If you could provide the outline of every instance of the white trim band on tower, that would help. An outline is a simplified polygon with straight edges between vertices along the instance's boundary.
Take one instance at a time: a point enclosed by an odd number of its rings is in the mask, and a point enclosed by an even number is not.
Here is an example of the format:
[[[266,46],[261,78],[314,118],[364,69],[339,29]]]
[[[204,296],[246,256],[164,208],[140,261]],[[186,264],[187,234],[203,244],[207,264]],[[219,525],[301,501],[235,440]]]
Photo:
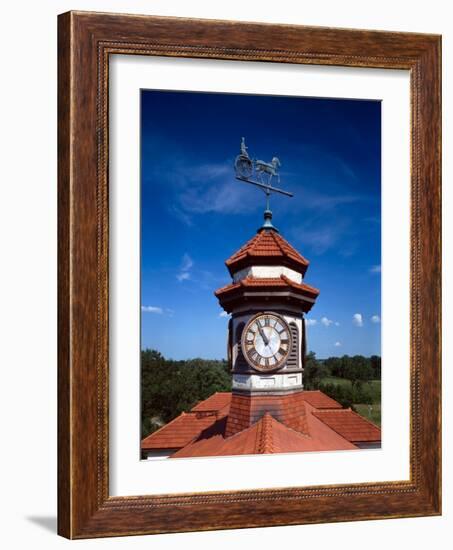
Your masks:
[[[233,274],[233,282],[235,283],[248,277],[261,278],[278,278],[282,275],[284,275],[294,282],[301,284],[303,280],[302,274],[294,270],[284,266],[251,266],[246,268],[245,268],[238,271]]]
[[[262,390],[266,389],[271,390],[302,389],[302,373],[291,373],[285,374],[273,373],[271,374],[233,374],[233,378],[232,385],[233,389],[244,390]]]

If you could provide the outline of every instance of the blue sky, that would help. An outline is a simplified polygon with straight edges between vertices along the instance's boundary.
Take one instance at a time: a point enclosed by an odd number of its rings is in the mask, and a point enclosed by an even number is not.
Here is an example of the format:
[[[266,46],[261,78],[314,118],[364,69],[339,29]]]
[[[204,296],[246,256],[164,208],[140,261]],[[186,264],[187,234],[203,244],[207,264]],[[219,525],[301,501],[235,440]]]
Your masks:
[[[270,199],[274,223],[284,237],[311,262],[304,281],[320,289],[320,295],[308,318],[308,345],[320,357],[348,354],[380,354],[381,246],[381,104],[377,101],[142,90],[141,103],[142,241],[142,348],[156,348],[168,358],[181,359],[196,357],[226,358],[227,317],[221,316],[221,310],[213,291],[231,281],[224,261],[254,235],[261,223],[265,203],[264,194],[254,187],[235,180],[233,166],[243,135],[252,157],[269,160],[275,155],[281,159],[281,186],[294,193],[294,199],[275,195]]]

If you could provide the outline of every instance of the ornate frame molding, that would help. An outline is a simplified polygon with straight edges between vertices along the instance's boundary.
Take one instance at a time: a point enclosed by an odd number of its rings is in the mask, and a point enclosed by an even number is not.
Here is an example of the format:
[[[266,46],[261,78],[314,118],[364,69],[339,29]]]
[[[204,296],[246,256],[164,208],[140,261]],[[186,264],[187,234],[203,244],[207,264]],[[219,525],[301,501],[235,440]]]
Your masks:
[[[441,514],[441,381],[440,377],[441,327],[441,134],[440,125],[441,91],[440,75],[441,39],[435,35],[340,29],[81,12],[69,12],[59,16],[59,125],[58,130],[59,244],[59,306],[58,393],[59,401],[58,532],[67,538],[78,538],[248,527],[434,515]],[[149,496],[109,497],[108,483],[108,111],[109,56],[113,54],[170,56],[382,68],[410,70],[411,80],[411,442],[409,481]]]

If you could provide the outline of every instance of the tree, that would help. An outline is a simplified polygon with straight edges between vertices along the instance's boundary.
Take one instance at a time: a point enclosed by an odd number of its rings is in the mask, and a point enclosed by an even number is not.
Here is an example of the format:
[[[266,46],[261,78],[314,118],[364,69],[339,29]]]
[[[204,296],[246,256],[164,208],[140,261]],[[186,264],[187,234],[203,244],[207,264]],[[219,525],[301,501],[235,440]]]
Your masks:
[[[342,359],[338,357],[330,357],[325,360],[324,364],[326,376],[332,375],[331,376],[339,377],[343,377],[342,366]]]
[[[205,399],[217,391],[231,391],[231,376],[225,360],[206,360],[199,358],[182,361],[167,360],[157,350],[143,350],[141,355],[142,433],[143,437],[159,428],[162,423],[167,423],[184,411],[188,411],[198,402]]]
[[[351,407],[354,401],[353,392],[352,387],[339,384],[321,382],[318,389],[333,399],[340,403],[343,407],[347,408]]]
[[[352,387],[360,387],[363,382],[371,380],[373,377],[373,373],[370,362],[364,357],[360,355],[357,355],[351,358],[348,358],[344,374],[347,379],[351,380]]]
[[[340,371],[339,376],[344,377],[342,378],[347,378],[347,372],[351,365],[351,357],[347,355],[343,355],[340,360]]]
[[[317,389],[322,375],[322,368],[314,352],[309,352],[306,356],[305,366],[303,375],[304,385],[306,389]]]
[[[381,379],[381,357],[377,356],[378,355],[374,355],[370,357],[370,359],[371,367],[373,371],[373,379]]]

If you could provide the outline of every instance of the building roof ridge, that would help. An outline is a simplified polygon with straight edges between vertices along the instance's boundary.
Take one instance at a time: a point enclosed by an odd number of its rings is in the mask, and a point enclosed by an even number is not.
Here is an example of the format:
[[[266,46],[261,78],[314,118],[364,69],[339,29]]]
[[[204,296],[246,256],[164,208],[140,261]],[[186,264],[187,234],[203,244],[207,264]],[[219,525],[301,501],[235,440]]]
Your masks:
[[[291,286],[292,286],[296,288],[303,288],[314,293],[319,294],[319,289],[303,281],[299,284],[298,282],[293,280],[283,273],[280,276],[281,279]]]
[[[259,233],[250,238],[246,243],[245,243],[234,253],[228,258],[225,262],[227,266],[240,256],[240,255],[248,253],[248,249],[259,239],[260,235]]]
[[[270,234],[275,242],[279,248],[282,254],[284,255],[286,251],[284,249],[280,241],[282,240],[285,241],[284,238],[279,235],[275,231],[271,231]]]
[[[293,245],[281,235],[276,233],[272,235],[274,239],[282,251],[283,254],[295,255],[298,259],[303,261],[308,267],[309,262],[302,254],[295,249]]]
[[[264,415],[260,418],[256,424],[258,430],[255,448],[255,452],[259,454],[273,453],[274,451],[272,428],[272,420],[275,420],[267,410]]]
[[[267,433],[263,434],[262,437],[267,435],[269,437],[274,435],[268,431],[273,429],[273,425],[277,425],[278,427],[282,428],[287,431],[293,432],[294,434],[303,438],[313,440],[312,436],[308,433],[301,432],[294,428],[279,420],[274,417],[267,410],[264,415],[253,425],[255,425],[263,421],[263,428]],[[267,452],[273,452],[272,450]],[[273,439],[272,442],[273,445]]]

